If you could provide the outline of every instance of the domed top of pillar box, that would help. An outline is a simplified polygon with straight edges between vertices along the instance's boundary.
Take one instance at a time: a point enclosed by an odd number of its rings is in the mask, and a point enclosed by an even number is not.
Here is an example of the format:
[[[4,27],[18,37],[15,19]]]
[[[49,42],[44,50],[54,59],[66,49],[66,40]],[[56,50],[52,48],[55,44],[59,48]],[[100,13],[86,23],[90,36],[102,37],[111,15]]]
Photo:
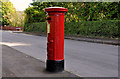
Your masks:
[[[47,7],[49,8],[45,8],[45,12],[66,12],[69,11],[65,8],[61,7]]]

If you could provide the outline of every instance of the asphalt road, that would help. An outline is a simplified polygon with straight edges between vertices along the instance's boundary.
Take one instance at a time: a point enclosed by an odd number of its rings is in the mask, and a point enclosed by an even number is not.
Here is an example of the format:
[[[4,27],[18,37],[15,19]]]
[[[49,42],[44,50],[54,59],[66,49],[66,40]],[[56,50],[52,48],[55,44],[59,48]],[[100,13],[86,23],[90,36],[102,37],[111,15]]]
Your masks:
[[[81,41],[69,40],[65,39],[65,70],[69,71],[80,76],[85,77],[118,77],[118,46],[110,45],[100,44],[94,43],[90,43]],[[5,45],[9,46],[19,51],[29,55],[42,61],[46,62],[47,50],[47,38],[45,37],[29,35],[21,33],[13,33],[9,31],[3,31],[2,34],[2,44]]]

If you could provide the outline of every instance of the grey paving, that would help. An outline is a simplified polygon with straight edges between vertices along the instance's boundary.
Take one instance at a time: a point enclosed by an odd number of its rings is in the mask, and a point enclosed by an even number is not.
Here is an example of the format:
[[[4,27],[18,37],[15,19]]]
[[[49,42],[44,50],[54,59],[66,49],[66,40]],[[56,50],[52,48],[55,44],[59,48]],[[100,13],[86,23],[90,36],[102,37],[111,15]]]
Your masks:
[[[65,70],[69,71],[77,75],[85,77],[117,77],[118,75],[118,46],[103,44],[93,43],[80,41],[70,40],[65,39]],[[40,60],[44,62],[46,61],[47,51],[46,52],[47,44],[47,38],[45,37],[30,35],[19,33],[15,33],[3,31],[3,37],[2,35],[3,43],[1,43],[9,46],[15,49],[31,56]]]
[[[7,46],[4,46],[3,44],[2,49],[3,53],[2,57],[3,61],[2,68],[2,76],[5,77],[79,77],[75,75],[66,71],[61,72],[57,73],[51,73],[46,71],[45,68],[46,70],[45,66],[45,63],[41,61],[30,56],[16,50]]]

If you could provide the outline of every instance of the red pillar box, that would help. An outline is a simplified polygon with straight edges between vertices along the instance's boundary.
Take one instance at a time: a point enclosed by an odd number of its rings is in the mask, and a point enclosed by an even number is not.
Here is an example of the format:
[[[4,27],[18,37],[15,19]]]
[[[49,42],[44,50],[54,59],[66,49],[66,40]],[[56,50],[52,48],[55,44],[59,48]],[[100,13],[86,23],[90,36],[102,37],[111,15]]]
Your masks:
[[[56,7],[49,7],[51,8],[47,8],[44,10],[48,13],[49,17],[47,19],[47,69],[46,67],[47,71],[56,72],[63,71],[64,69],[64,16],[66,11],[67,13],[67,9],[66,8]]]

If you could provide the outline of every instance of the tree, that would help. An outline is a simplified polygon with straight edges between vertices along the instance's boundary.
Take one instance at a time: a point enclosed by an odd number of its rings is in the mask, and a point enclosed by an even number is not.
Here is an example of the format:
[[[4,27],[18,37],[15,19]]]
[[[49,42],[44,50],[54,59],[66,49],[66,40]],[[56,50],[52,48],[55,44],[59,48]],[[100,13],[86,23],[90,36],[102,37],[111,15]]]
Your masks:
[[[3,25],[7,25],[11,24],[12,21],[11,14],[15,12],[17,10],[12,6],[14,5],[10,2],[2,2],[2,23]]]
[[[24,16],[25,16],[24,12],[20,11],[16,11],[15,13],[11,13],[12,18],[12,22],[11,25],[17,27],[25,26],[24,25]]]
[[[26,14],[25,21],[26,23],[39,22],[44,22],[46,20],[46,16],[44,11],[42,10],[40,9],[42,8],[36,7],[28,7],[30,8],[26,9],[24,13]]]
[[[25,11],[26,17],[28,23],[37,22],[44,22],[45,20],[46,15],[44,11],[45,8],[50,7],[58,6],[60,7],[64,7],[68,9],[68,11],[65,16],[66,20],[64,21],[69,22],[73,22],[88,21],[93,21],[108,20],[119,20],[120,15],[118,11],[119,11],[118,8],[118,7],[120,4],[120,2],[37,2],[33,1],[35,2],[31,3],[32,7],[30,7]]]
[[[5,25],[9,25],[17,27],[25,25],[24,24],[24,12],[22,12],[16,11],[16,10],[11,2],[6,0],[7,1],[1,1],[2,6],[0,7],[2,7],[0,11],[2,13],[1,17],[2,16],[1,20],[2,22],[3,27]]]

